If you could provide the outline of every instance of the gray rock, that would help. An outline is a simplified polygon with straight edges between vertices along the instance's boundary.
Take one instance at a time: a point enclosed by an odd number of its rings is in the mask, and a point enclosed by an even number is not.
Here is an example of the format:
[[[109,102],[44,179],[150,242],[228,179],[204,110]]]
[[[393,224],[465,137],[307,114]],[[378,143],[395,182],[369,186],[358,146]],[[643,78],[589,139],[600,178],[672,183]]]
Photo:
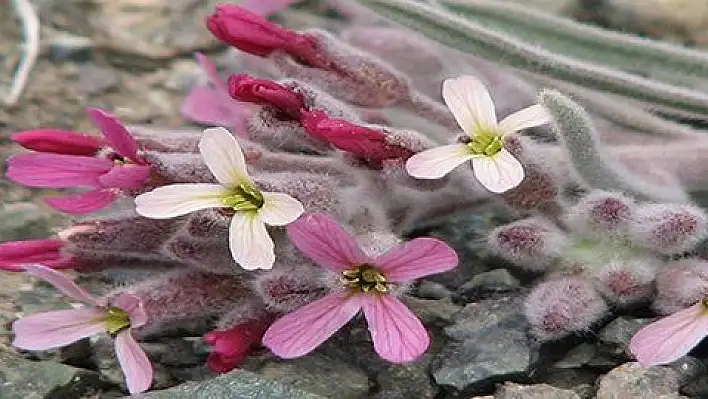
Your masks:
[[[422,280],[418,286],[416,292],[418,297],[426,299],[442,299],[450,296],[453,293],[442,284],[426,280]]]
[[[620,316],[603,328],[598,335],[598,349],[605,354],[617,355],[627,360],[631,359],[628,353],[627,348],[630,340],[635,333],[642,327],[648,323],[651,319],[643,319],[629,318],[624,316]]]
[[[580,399],[580,396],[574,392],[569,390],[559,389],[549,385],[545,384],[523,385],[507,382],[496,391],[494,395],[494,399],[535,399],[539,398],[548,399]]]
[[[390,365],[378,374],[376,377],[380,390],[370,397],[373,399],[424,399],[437,397],[438,390],[434,385],[429,374],[429,370],[432,356],[424,356],[423,358],[409,364],[399,365]]]
[[[231,399],[235,398],[242,399],[325,399],[329,397],[313,393],[270,379],[261,376],[257,374],[239,369],[236,369],[228,373],[209,380],[196,383],[187,383],[162,391],[155,391],[134,397],[148,399]]]
[[[560,389],[569,390],[574,392],[583,399],[587,399],[594,398],[596,390],[596,382],[600,372],[594,369],[590,368],[562,369],[554,368],[542,368],[536,370],[533,376],[534,381],[547,384]]]
[[[595,356],[596,350],[594,346],[587,343],[582,343],[568,351],[564,358],[553,364],[553,367],[561,369],[568,369],[579,368],[588,363]]]
[[[643,367],[635,362],[630,362],[617,367],[600,379],[598,392],[596,398],[599,399],[616,399],[639,398],[668,399],[683,398],[684,396],[678,394],[679,388],[679,374],[674,370],[667,367]]]
[[[461,286],[457,290],[457,294],[468,300],[475,298],[484,298],[490,294],[512,292],[520,287],[520,281],[510,274],[506,268],[496,269],[476,275],[469,281]]]
[[[704,398],[708,397],[708,375],[703,375],[690,382],[679,391],[679,392],[692,398]]]
[[[405,302],[411,311],[416,314],[425,325],[434,325],[443,326],[448,325],[454,321],[455,316],[462,308],[452,302],[450,298],[446,298],[437,300],[420,299],[415,297],[405,296]]]
[[[48,209],[40,207],[30,202],[16,202],[18,203],[3,204],[0,210],[0,242],[25,239],[29,237],[46,237],[50,235],[50,227],[55,219],[52,214]]]
[[[88,61],[92,58],[94,45],[90,38],[79,36],[64,32],[56,32],[47,36],[49,41],[49,57],[52,61],[59,62],[71,61],[80,62]]]
[[[667,365],[678,373],[679,377],[679,385],[683,387],[695,381],[701,377],[706,375],[708,369],[705,364],[698,359],[690,356],[684,356],[676,361]]]
[[[93,95],[98,94],[116,86],[119,81],[117,72],[111,68],[107,67],[102,67],[89,63],[79,65],[77,72],[79,79],[79,89],[86,94]]]

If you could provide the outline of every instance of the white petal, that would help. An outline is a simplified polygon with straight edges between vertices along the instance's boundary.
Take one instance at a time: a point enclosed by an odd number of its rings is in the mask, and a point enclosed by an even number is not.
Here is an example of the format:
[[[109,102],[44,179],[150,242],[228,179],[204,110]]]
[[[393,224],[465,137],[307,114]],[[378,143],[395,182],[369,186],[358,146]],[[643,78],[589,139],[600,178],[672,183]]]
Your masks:
[[[156,188],[152,191],[142,194],[135,198],[136,208],[136,212],[144,217],[159,219],[176,217],[190,213],[198,210],[216,207],[224,207],[222,200],[223,195],[228,195],[228,189],[220,185],[210,184],[173,184]]]
[[[487,89],[481,81],[472,76],[461,76],[459,77],[445,80],[443,84],[442,95],[448,107],[453,114],[459,125],[468,135],[473,136],[479,128],[494,130],[496,129],[497,123],[494,104]]]
[[[221,184],[230,187],[236,186],[244,182],[249,183],[251,180],[247,173],[244,155],[237,141],[227,129],[223,128],[210,128],[205,130],[199,144],[199,150],[204,161],[212,173]]]
[[[263,222],[269,225],[280,226],[289,224],[298,218],[304,211],[303,205],[296,199],[289,195],[283,193],[269,192],[262,192],[264,199],[263,207],[257,211]]]
[[[229,240],[231,252],[234,259],[241,267],[247,270],[262,269],[271,269],[275,260],[274,245],[261,218],[254,212],[237,212],[233,217],[230,225],[229,234]]]
[[[464,162],[476,156],[469,151],[465,144],[452,144],[431,149],[418,153],[409,158],[406,163],[406,169],[409,175],[416,178],[423,179],[436,179],[442,177]]]
[[[479,157],[472,160],[474,174],[483,186],[493,193],[502,193],[511,189],[519,185],[522,181],[524,177],[523,165],[510,153],[506,149],[502,149],[498,154],[492,157]]]
[[[510,134],[525,129],[545,124],[550,122],[550,115],[544,107],[537,104],[518,111],[506,117],[499,123],[498,130],[504,134]]]

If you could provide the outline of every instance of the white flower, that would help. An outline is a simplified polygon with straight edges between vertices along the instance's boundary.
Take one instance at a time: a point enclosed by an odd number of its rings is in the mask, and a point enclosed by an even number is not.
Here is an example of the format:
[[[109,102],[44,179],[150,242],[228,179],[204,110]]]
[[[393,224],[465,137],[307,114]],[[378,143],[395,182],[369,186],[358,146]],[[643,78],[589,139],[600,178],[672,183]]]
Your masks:
[[[550,118],[545,109],[539,105],[534,105],[516,112],[497,123],[494,105],[488,91],[479,80],[471,76],[463,76],[446,80],[443,84],[442,95],[448,107],[463,130],[469,137],[469,142],[448,145],[424,151],[409,158],[406,164],[406,169],[411,176],[422,179],[436,179],[442,177],[464,162],[472,160],[473,172],[482,185],[492,192],[501,193],[518,186],[524,178],[524,171],[520,162],[504,148],[505,136],[526,128],[537,126],[549,122]]]
[[[247,173],[244,156],[236,139],[225,128],[211,128],[205,130],[198,147],[205,163],[220,184],[175,184],[159,187],[150,192],[139,195],[135,200],[137,213],[145,217],[159,219],[171,218],[208,208],[228,208],[234,211],[229,230],[229,243],[233,258],[245,269],[271,269],[275,259],[273,242],[266,229],[266,225],[280,226],[288,224],[297,219],[304,211],[302,204],[291,196],[281,193],[260,191]]]

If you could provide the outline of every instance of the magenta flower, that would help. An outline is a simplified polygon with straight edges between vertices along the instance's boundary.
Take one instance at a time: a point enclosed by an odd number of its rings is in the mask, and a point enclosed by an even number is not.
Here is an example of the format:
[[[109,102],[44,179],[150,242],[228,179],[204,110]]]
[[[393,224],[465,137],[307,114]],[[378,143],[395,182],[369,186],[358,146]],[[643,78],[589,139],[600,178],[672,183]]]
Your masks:
[[[228,81],[229,93],[232,98],[240,101],[262,105],[267,105],[277,109],[293,119],[298,121],[305,109],[305,105],[301,96],[293,90],[287,87],[272,81],[265,79],[255,78],[246,74],[234,74],[229,77]]]
[[[642,328],[632,337],[629,347],[630,351],[641,365],[650,366],[670,363],[685,355],[705,338],[708,334],[708,302],[704,300],[692,306],[665,317]]]
[[[150,361],[133,337],[131,330],[147,323],[147,316],[140,298],[134,295],[125,293],[109,300],[96,298],[78,286],[64,274],[43,266],[27,266],[27,272],[50,283],[58,290],[69,297],[87,304],[92,307],[48,312],[23,317],[13,323],[13,332],[15,336],[13,346],[27,350],[45,350],[64,346],[79,340],[105,331],[115,338],[115,348],[118,361],[124,373],[129,391],[133,394],[145,391],[150,387],[153,377],[153,370]]]
[[[318,264],[341,275],[342,290],[325,296],[275,321],[264,335],[263,342],[274,354],[283,358],[294,358],[307,354],[326,340],[362,310],[369,326],[375,350],[383,359],[393,362],[406,362],[414,360],[424,353],[429,344],[429,335],[420,321],[393,293],[395,287],[421,277],[450,270],[458,264],[458,258],[454,250],[441,241],[431,238],[418,238],[394,248],[375,258],[371,258],[360,249],[353,237],[346,232],[330,217],[322,213],[308,214],[288,226],[288,234],[292,243],[302,252]]]
[[[39,152],[52,153],[70,155],[79,155],[92,156],[96,154],[104,143],[100,138],[74,132],[54,129],[41,129],[35,130],[19,132],[12,135],[11,140],[27,149]]]
[[[25,271],[25,266],[32,264],[40,264],[53,269],[59,269],[76,268],[79,264],[77,259],[70,255],[62,253],[61,250],[64,246],[65,242],[61,240],[51,239],[32,239],[30,240],[15,241],[0,243],[0,269],[7,271]]]
[[[226,330],[218,330],[212,331],[204,335],[204,339],[207,344],[211,346],[211,352],[207,359],[207,365],[210,370],[220,373],[225,373],[234,369],[242,364],[250,353],[253,346],[260,343],[268,323],[262,320],[257,320],[242,324]]]
[[[47,198],[46,202],[53,208],[71,214],[80,214],[89,213],[106,207],[116,199],[121,190],[141,188],[150,177],[150,168],[138,153],[138,146],[127,130],[114,115],[99,109],[92,108],[87,111],[104,135],[105,143],[111,150],[100,151],[100,156],[93,157],[58,153],[41,153],[20,154],[9,159],[7,177],[16,182],[31,187],[56,188],[88,187],[92,190],[78,194]]]

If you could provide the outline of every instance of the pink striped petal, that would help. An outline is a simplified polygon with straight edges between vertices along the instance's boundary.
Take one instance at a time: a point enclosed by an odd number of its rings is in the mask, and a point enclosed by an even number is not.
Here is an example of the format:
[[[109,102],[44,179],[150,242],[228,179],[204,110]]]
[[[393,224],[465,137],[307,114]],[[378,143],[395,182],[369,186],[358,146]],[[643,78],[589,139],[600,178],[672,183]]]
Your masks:
[[[352,236],[341,228],[336,221],[324,213],[311,213],[301,217],[287,227],[288,235],[292,243],[304,254],[318,264],[337,272],[345,271],[359,265],[372,261],[360,248]]]
[[[244,0],[238,4],[239,7],[261,16],[269,16],[269,15],[287,8],[291,5],[300,1],[301,0]]]
[[[365,295],[362,303],[364,314],[370,330],[375,350],[383,359],[397,363],[413,361],[422,355],[428,347],[430,339],[426,330],[420,321],[405,305],[392,295],[384,294]]]
[[[95,297],[88,292],[77,285],[65,274],[44,266],[38,265],[34,266],[26,266],[25,269],[28,274],[44,280],[49,283],[62,293],[67,296],[78,301],[95,306],[100,307],[104,305],[103,301]]]
[[[73,256],[63,254],[60,250],[64,247],[65,242],[61,240],[49,239],[33,239],[0,243],[0,269],[8,271],[26,271],[24,266],[32,264],[40,264],[54,269],[71,268],[77,264],[76,260]]]
[[[111,301],[111,305],[119,308],[127,312],[130,317],[131,328],[137,328],[142,326],[147,322],[148,318],[147,314],[144,308],[143,302],[141,298],[133,294],[127,293],[122,293]]]
[[[12,327],[15,337],[12,345],[19,348],[29,350],[42,350],[61,347],[82,339],[105,331],[105,325],[103,321],[105,314],[101,309],[91,308],[89,309],[79,309],[63,310],[41,313],[24,317],[14,322]]]
[[[16,133],[12,135],[11,139],[23,147],[35,151],[49,153],[53,153],[71,155],[80,155],[91,156],[96,154],[102,144],[99,138],[86,135],[74,132],[55,129],[40,129],[36,130],[26,131]]]
[[[445,272],[454,268],[458,263],[458,257],[455,251],[442,241],[432,238],[418,238],[391,249],[374,260],[374,264],[378,266],[385,274],[387,279],[392,282],[405,282],[429,275]]]
[[[645,366],[657,365],[670,363],[685,355],[708,335],[708,308],[701,302],[693,306],[670,315],[648,325],[639,330],[631,339],[629,349],[639,363]]]
[[[73,215],[77,215],[91,213],[106,207],[116,200],[117,194],[109,189],[98,189],[79,194],[56,197],[49,197],[44,199],[46,203],[53,208],[62,212]]]
[[[16,182],[24,185],[34,187],[57,188],[80,187],[99,187],[98,177],[109,171],[114,166],[110,160],[80,156],[56,154],[33,153],[31,154],[22,154],[12,157],[8,163],[7,177]]]
[[[137,156],[138,147],[137,143],[117,117],[107,111],[97,108],[88,108],[87,112],[94,122],[94,123],[102,132],[108,145],[120,155],[137,162],[143,162]]]
[[[262,342],[267,347],[276,355],[283,358],[295,358],[307,354],[325,341],[357,314],[361,307],[360,295],[353,295],[349,292],[342,292],[325,296],[275,321],[265,333]]]
[[[137,189],[142,187],[150,176],[150,166],[141,165],[127,164],[128,165],[115,166],[107,173],[99,177],[99,183],[104,187],[108,188],[131,189]]]
[[[118,361],[125,376],[127,386],[130,393],[135,394],[143,392],[149,389],[152,384],[153,378],[153,368],[151,363],[147,356],[133,337],[130,328],[119,333],[115,339],[115,348]]]

